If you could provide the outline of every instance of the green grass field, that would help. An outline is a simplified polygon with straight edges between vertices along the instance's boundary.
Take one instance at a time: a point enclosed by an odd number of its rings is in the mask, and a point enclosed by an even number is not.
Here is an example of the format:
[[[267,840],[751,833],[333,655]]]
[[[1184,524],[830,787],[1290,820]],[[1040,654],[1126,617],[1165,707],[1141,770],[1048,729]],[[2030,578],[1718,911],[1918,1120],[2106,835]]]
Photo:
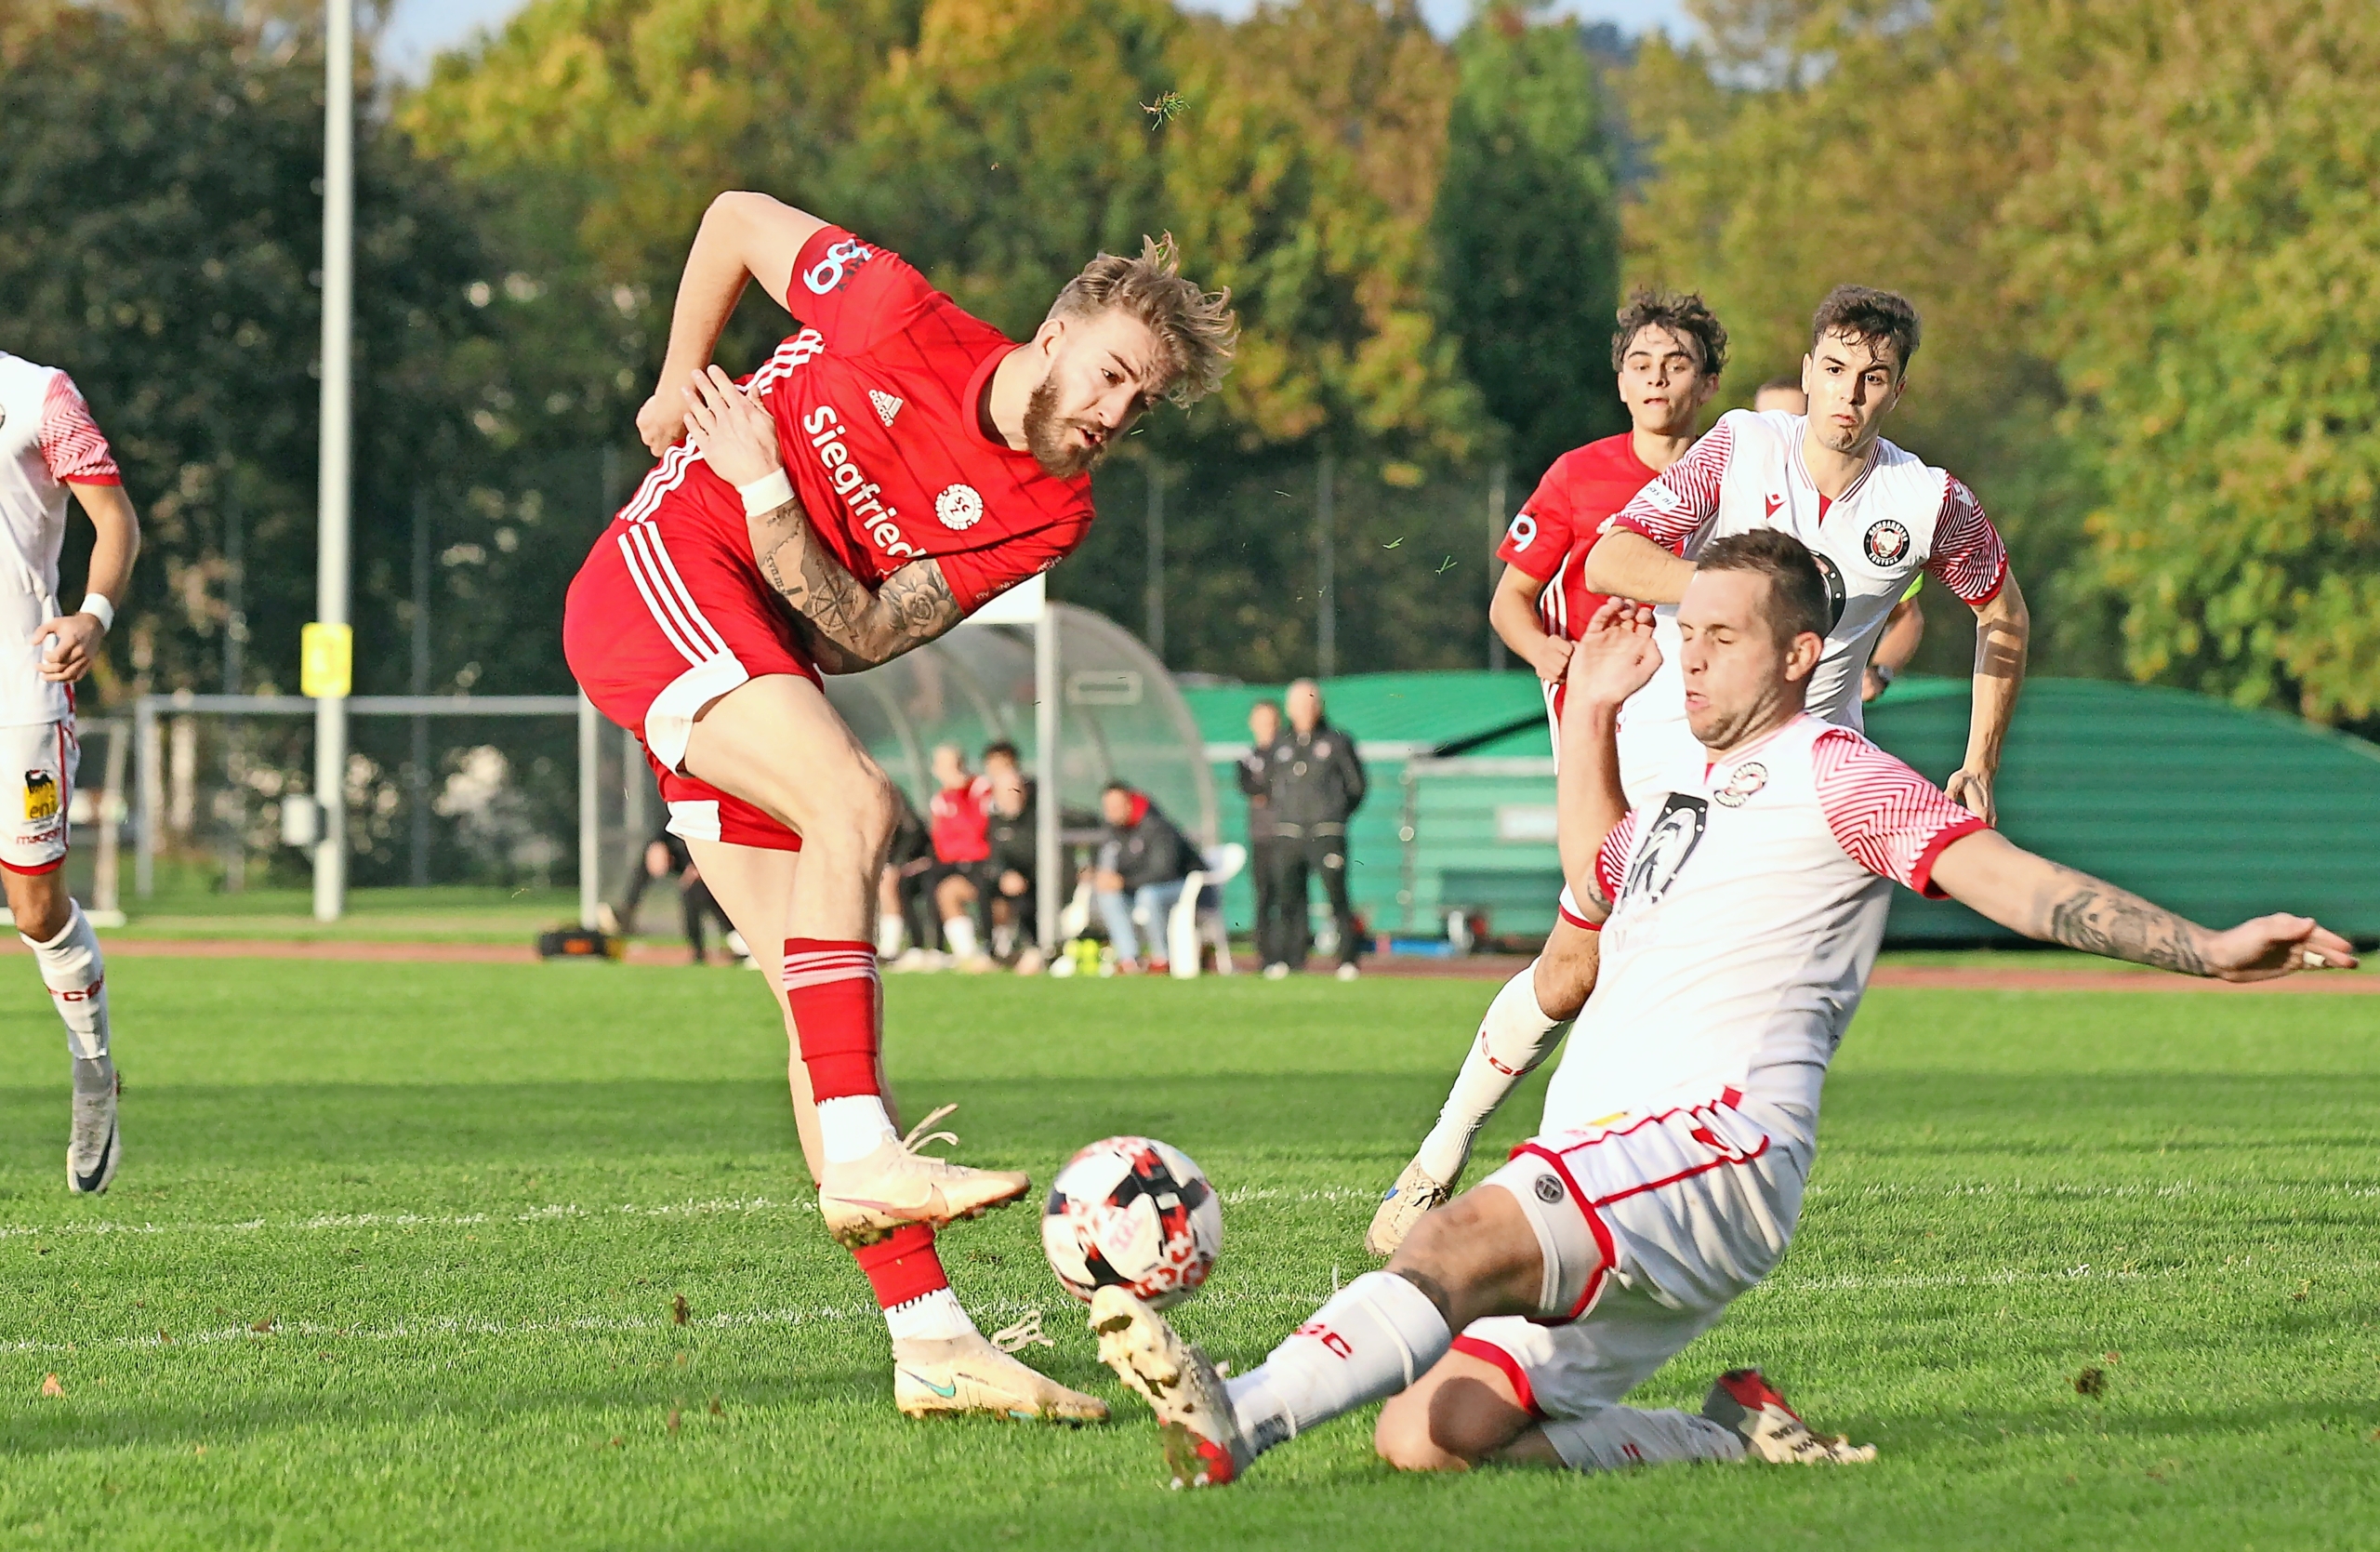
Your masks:
[[[961,1296],[997,1321],[1038,1306],[1059,1343],[1036,1361],[1117,1404],[1117,1423],[1075,1433],[1001,1422],[911,1424],[891,1411],[883,1337],[860,1278],[822,1236],[797,1159],[780,1082],[784,1046],[757,976],[722,970],[122,961],[112,966],[129,1161],[108,1198],[70,1200],[60,1179],[67,1089],[60,1032],[21,961],[0,1011],[1,1543],[145,1547],[1743,1546],[2270,1548],[2372,1545],[2380,1472],[2380,998],[1879,991],[1838,1064],[1801,1238],[1777,1276],[1646,1389],[1657,1401],[1695,1405],[1716,1368],[1759,1361],[1818,1424],[1883,1446],[1867,1469],[1675,1468],[1603,1479],[1500,1469],[1436,1480],[1395,1478],[1370,1456],[1367,1417],[1294,1441],[1233,1491],[1183,1497],[1165,1491],[1144,1411],[1120,1394],[1042,1263],[1029,1208],[955,1229],[944,1242]],[[912,1110],[955,1099],[967,1158],[1050,1171],[1077,1145],[1112,1130],[1149,1130],[1191,1150],[1227,1194],[1224,1259],[1181,1324],[1245,1366],[1364,1261],[1356,1241],[1374,1196],[1419,1135],[1488,988],[1459,982],[1061,983],[911,976],[891,985],[892,1067]],[[1493,1134],[1499,1151],[1534,1117],[1534,1085]]]

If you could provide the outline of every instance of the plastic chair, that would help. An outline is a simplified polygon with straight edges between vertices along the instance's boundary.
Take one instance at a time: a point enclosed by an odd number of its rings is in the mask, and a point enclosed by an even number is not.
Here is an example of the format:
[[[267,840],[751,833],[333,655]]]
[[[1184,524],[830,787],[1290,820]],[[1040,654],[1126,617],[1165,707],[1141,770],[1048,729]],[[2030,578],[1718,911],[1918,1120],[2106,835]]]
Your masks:
[[[1193,979],[1199,975],[1202,942],[1214,947],[1218,975],[1234,975],[1227,932],[1221,907],[1223,886],[1240,872],[1248,861],[1248,848],[1235,842],[1203,849],[1202,867],[1184,877],[1183,892],[1169,915],[1167,935],[1170,974],[1177,978]]]

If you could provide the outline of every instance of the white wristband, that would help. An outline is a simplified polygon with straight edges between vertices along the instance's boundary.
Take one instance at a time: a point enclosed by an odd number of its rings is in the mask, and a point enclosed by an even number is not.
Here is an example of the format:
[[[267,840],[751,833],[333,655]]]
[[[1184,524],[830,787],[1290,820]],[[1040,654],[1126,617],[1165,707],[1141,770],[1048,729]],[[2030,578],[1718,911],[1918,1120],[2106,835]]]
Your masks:
[[[790,501],[794,494],[790,480],[785,470],[780,468],[760,479],[737,487],[747,516],[759,516]]]
[[[114,605],[104,594],[87,593],[76,612],[92,616],[100,622],[103,632],[112,629],[115,615]]]

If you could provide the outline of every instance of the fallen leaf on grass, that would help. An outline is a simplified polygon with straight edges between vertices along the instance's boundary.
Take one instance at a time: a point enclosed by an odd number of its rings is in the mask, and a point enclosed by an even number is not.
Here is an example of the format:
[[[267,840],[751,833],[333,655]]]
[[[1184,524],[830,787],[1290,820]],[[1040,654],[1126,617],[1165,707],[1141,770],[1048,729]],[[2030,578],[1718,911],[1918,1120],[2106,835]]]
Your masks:
[[[64,1398],[65,1391],[59,1375],[53,1373],[46,1375],[40,1389],[41,1396],[47,1398]]]
[[[250,1329],[253,1333],[269,1333],[275,1329],[276,1322],[274,1319],[268,1317],[252,1323]]]
[[[674,1436],[680,1432],[681,1417],[680,1409],[673,1406],[667,1414],[666,1431]]]
[[[2293,1301],[2303,1302],[2308,1298],[2310,1292],[2310,1279],[2302,1279],[2299,1287],[2292,1295]]]
[[[689,1305],[684,1295],[681,1293],[673,1296],[672,1311],[674,1323],[680,1326],[683,1326],[689,1323],[690,1316]]]
[[[2077,1393],[2089,1399],[2099,1399],[2103,1398],[2106,1386],[2106,1377],[2103,1370],[2096,1366],[2086,1366],[2070,1381]]]
[[[723,1417],[723,1408],[720,1398],[715,1396],[710,1400],[708,1406],[709,1413],[714,1416]]]

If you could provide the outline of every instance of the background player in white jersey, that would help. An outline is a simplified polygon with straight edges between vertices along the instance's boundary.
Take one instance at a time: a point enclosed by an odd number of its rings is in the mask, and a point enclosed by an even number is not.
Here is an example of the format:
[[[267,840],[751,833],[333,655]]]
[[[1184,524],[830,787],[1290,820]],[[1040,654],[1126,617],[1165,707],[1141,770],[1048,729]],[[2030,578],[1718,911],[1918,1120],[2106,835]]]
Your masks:
[[[1722,536],[1771,526],[1793,533],[1812,550],[1827,577],[1831,613],[1826,649],[1808,693],[1813,713],[1858,729],[1869,657],[1895,607],[1922,571],[1940,581],[1975,611],[1977,627],[1970,731],[1963,764],[1946,785],[1951,796],[1987,821],[1994,818],[1993,782],[2024,671],[2030,618],[1999,536],[1967,485],[1881,438],[1882,426],[1903,394],[1920,338],[1919,315],[1906,298],[1865,287],[1842,285],[1817,309],[1803,369],[1807,415],[1733,412],[1617,515],[1588,558],[1589,581],[1606,592],[1663,606],[1657,617],[1670,665],[1623,713],[1620,745],[1631,793],[1653,790],[1699,760],[1677,694],[1673,611],[1702,546]]]
[[[102,958],[95,932],[65,887],[62,872],[77,755],[72,685],[88,672],[126,587],[139,545],[139,525],[108,444],[67,374],[0,352],[0,872],[14,923],[33,953],[68,1032],[74,1091],[66,1172],[70,1190],[82,1194],[107,1189],[121,1159],[116,1124],[117,1077],[110,1055],[110,1026]],[[80,608],[67,615],[55,597],[69,492],[94,524],[97,535]]]
[[[1632,802],[1686,780],[1700,763],[1677,680],[1673,609],[1701,548],[1717,536],[1775,527],[1796,534],[1816,554],[1830,584],[1825,651],[1808,694],[1814,714],[1858,729],[1871,655],[1913,585],[1931,574],[1977,611],[1978,645],[1968,754],[1950,790],[1982,818],[1992,818],[1991,783],[2022,674],[2030,625],[2002,540],[1967,486],[1880,438],[1882,423],[1903,391],[1921,330],[1915,310],[1902,298],[1861,287],[1837,286],[1818,308],[1803,377],[1809,414],[1731,412],[1601,524],[1581,566],[1587,589],[1656,604],[1670,666],[1630,702],[1620,720],[1621,778]],[[1514,978],[1492,1003],[1431,1134],[1382,1202],[1365,1239],[1372,1254],[1388,1255],[1421,1214],[1449,1197],[1478,1130],[1515,1083],[1549,1053],[1593,985],[1593,959],[1573,949],[1585,974],[1559,989]],[[1572,943],[1591,934],[1567,889],[1557,909]]]
[[[1589,1470],[1686,1461],[1854,1462],[1874,1451],[1813,1435],[1755,1369],[1721,1374],[1699,1415],[1621,1406],[1622,1398],[1724,1315],[1786,1252],[1812,1161],[1822,1078],[1858,1002],[1877,952],[1893,882],[1954,898],[2024,935],[2146,964],[2241,982],[2356,962],[2347,942],[2304,917],[2270,915],[2218,934],[2013,845],[1864,736],[1804,710],[1825,651],[1826,588],[1809,551],[1791,535],[1766,529],[1712,543],[1676,613],[1684,696],[1707,768],[1631,809],[1620,787],[1618,710],[1662,664],[1647,608],[1608,603],[1572,656],[1559,787],[1561,851],[1577,892],[1606,925],[1602,977],[1550,1090],[1542,1131],[1484,1184],[1422,1219],[1389,1267],[1351,1281],[1251,1372],[1223,1384],[1204,1356],[1121,1288],[1100,1289],[1091,1310],[1104,1360],[1154,1406],[1177,1486],[1229,1482],[1263,1451],[1368,1401],[1393,1396],[1375,1430],[1379,1453],[1403,1469],[1454,1469],[1491,1458]]]
[[[1923,577],[1913,581],[1890,613],[1871,654],[1860,694],[1863,703],[1875,701],[1912,659],[1924,637],[1924,620],[1921,597]],[[1807,416],[1809,399],[1798,376],[1774,378],[1759,386],[1751,406],[1756,415],[1777,412],[1797,417]]]

